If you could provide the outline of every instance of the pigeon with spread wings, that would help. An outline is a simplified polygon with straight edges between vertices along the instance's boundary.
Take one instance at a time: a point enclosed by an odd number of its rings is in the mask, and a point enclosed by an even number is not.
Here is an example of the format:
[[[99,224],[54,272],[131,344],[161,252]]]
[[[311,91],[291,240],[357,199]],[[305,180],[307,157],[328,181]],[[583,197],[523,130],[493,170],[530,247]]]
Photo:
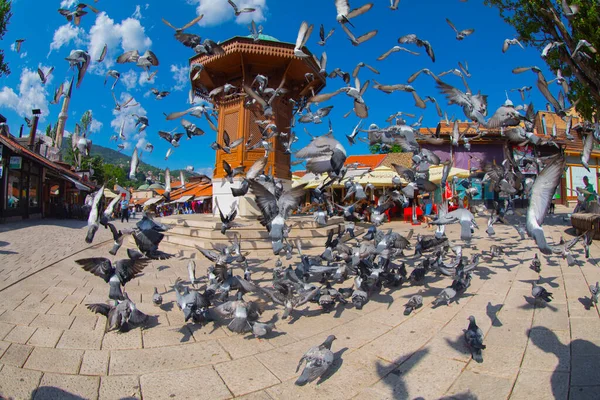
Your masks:
[[[102,278],[105,282],[109,284],[109,298],[113,300],[124,300],[122,288],[148,265],[150,261],[144,257],[144,255],[135,250],[127,249],[128,258],[119,260],[113,264],[109,259],[102,257],[95,257],[76,260],[75,262],[83,268],[84,270]]]

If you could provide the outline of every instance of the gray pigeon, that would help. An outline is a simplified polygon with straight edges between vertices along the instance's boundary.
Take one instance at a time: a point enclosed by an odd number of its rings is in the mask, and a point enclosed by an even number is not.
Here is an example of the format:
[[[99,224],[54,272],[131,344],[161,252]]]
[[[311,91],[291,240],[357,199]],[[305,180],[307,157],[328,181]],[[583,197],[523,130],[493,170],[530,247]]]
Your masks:
[[[117,261],[114,266],[109,259],[102,257],[96,257],[76,260],[75,262],[79,265],[86,271],[102,278],[109,284],[109,298],[113,300],[124,300],[123,294],[121,287],[131,280],[149,264],[149,260],[144,258],[143,254],[131,249],[127,249],[128,258]]]
[[[190,284],[194,286],[196,284],[197,280],[195,274],[195,270],[196,266],[194,260],[189,260],[187,267],[189,276]]]
[[[315,380],[323,375],[327,371],[334,361],[334,354],[331,350],[332,342],[337,338],[333,335],[331,335],[320,345],[309,349],[300,360],[296,370],[297,373],[304,360],[306,364],[300,377],[296,380],[295,385],[302,386]]]
[[[470,321],[469,325],[467,329],[464,334],[465,341],[471,352],[473,360],[479,363],[483,362],[482,351],[486,347],[483,343],[483,333],[481,329],[477,326],[474,316],[469,316],[468,320]]]
[[[404,315],[410,315],[412,312],[414,310],[421,307],[423,304],[423,297],[420,295],[413,295],[406,304],[405,307]]]
[[[268,335],[272,332],[274,328],[276,328],[275,324],[278,320],[277,314],[275,314],[271,321],[267,323],[257,322],[259,321],[251,322],[250,323],[252,327],[252,332],[255,337],[260,338],[264,337]]]
[[[600,293],[600,287],[599,282],[595,282],[597,283],[594,285],[590,285],[589,287],[591,294],[591,300],[592,304],[598,304],[598,300]]]
[[[231,332],[244,333],[252,330],[250,323],[257,320],[264,310],[264,305],[256,302],[246,302],[243,298],[243,292],[239,291],[237,294],[237,300],[229,301],[213,309],[217,316],[224,318],[233,318],[227,326]]]
[[[188,287],[185,287],[181,284],[179,279],[177,279],[173,287],[176,294],[176,301],[179,308],[183,311],[185,322],[187,322],[190,318],[195,323],[199,323],[207,320],[207,312],[210,302],[205,295],[201,295],[198,291],[190,291]]]
[[[532,268],[535,272],[540,273],[541,271],[541,262],[539,259],[537,253],[536,255],[535,253],[534,258],[531,263],[531,270]]]
[[[130,327],[130,325],[138,325],[143,323],[147,320],[148,316],[137,309],[135,304],[128,298],[127,293],[124,293],[123,300],[118,302],[117,306],[111,306],[107,304],[100,303],[86,304],[87,308],[95,313],[101,314],[107,317],[105,332],[116,330],[123,332],[127,331]]]
[[[433,305],[436,306],[442,303],[449,305],[450,301],[455,297],[457,293],[453,288],[450,287],[443,289],[437,296],[435,300],[433,301]]]
[[[155,305],[159,306],[162,304],[163,300],[162,296],[159,294],[157,289],[155,286],[154,291],[154,293],[152,299],[152,301]]]
[[[540,286],[539,286],[534,282],[532,282],[532,295],[537,303],[540,299],[544,302],[551,302],[552,300],[552,293],[547,291],[546,289]]]

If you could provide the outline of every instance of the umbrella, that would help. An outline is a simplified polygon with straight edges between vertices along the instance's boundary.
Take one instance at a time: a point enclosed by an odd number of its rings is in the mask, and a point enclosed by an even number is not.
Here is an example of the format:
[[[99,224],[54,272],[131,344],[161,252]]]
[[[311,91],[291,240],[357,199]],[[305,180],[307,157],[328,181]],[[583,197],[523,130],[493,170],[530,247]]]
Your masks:
[[[443,170],[443,166],[432,166],[429,170],[429,180],[434,183],[438,184],[441,183],[442,174]],[[467,178],[470,176],[470,172],[471,171],[455,167],[452,167],[448,177],[449,179],[455,176],[459,178]]]

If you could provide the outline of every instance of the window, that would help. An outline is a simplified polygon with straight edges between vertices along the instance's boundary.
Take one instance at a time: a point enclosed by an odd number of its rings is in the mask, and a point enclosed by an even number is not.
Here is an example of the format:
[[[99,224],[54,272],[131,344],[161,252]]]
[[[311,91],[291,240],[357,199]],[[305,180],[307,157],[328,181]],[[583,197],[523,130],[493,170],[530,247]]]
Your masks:
[[[32,208],[37,208],[39,205],[39,176],[35,175],[31,175],[29,178],[29,207]]]
[[[9,170],[8,177],[7,203],[8,209],[14,210],[18,208],[20,203],[21,179],[21,172],[17,170]]]

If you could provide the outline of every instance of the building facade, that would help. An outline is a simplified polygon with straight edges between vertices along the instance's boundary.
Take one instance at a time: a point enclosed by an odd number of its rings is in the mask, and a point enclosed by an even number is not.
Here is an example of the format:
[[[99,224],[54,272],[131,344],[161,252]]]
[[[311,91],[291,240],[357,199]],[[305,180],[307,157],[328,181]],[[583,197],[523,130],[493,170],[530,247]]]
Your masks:
[[[68,168],[43,156],[40,151],[48,153],[48,148],[43,140],[31,140],[32,146],[22,144],[23,139],[19,140],[5,130],[0,135],[0,222],[32,218],[55,217],[61,218],[76,217],[81,218],[80,212],[86,195],[95,190],[95,185],[85,180],[76,173]]]

